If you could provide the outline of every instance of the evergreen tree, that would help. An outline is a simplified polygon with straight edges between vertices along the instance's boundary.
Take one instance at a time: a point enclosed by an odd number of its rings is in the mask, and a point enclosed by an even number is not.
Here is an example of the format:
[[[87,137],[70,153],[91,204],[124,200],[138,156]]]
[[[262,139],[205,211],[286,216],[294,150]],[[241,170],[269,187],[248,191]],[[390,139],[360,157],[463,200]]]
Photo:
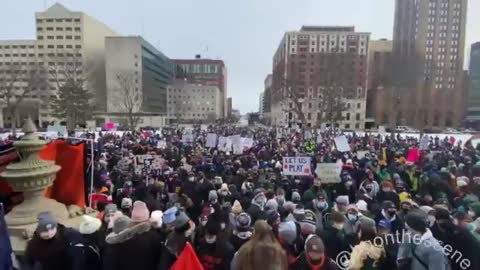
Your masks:
[[[66,120],[68,129],[73,130],[78,125],[85,124],[86,120],[91,116],[92,107],[90,103],[92,96],[90,92],[83,88],[82,84],[76,83],[72,80],[68,80],[64,85],[60,87],[57,97],[52,97],[51,106],[52,106],[53,116],[60,119]]]

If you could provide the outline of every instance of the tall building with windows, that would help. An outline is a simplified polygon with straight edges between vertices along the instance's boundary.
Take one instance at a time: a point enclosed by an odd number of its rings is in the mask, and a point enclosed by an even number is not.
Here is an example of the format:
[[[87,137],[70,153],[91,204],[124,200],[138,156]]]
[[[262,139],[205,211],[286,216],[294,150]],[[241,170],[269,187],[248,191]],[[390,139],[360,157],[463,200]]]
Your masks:
[[[170,119],[170,122],[185,123],[211,123],[223,117],[221,109],[223,102],[223,94],[217,86],[213,85],[209,85],[193,84],[181,79],[180,79],[168,86],[167,95],[168,118]]]
[[[105,72],[107,80],[107,115],[113,115],[109,118],[109,122],[125,122],[125,113],[130,109],[123,104],[126,96],[139,97],[135,111],[142,115],[142,118],[165,118],[167,114],[167,88],[174,80],[174,71],[175,65],[170,59],[148,42],[139,36],[117,36],[105,38]],[[125,90],[125,81],[133,92]],[[161,121],[155,126],[165,123]]]
[[[263,112],[262,117],[267,120],[268,124],[270,122],[271,112],[271,100],[272,78],[272,74],[268,74],[264,82],[264,89],[263,108]]]
[[[259,114],[262,115],[263,115],[264,111],[265,97],[265,92],[261,92],[259,95]]]
[[[348,26],[304,26],[298,31],[291,31],[285,33],[273,58],[272,86],[271,91],[271,124],[284,126],[296,124],[301,121],[298,114],[300,106],[307,123],[301,123],[308,126],[319,126],[324,118],[320,109],[326,88],[335,89],[335,94],[342,98],[346,107],[341,113],[343,120],[340,124],[340,128],[351,129],[364,129],[365,123],[367,56],[370,33],[355,32],[355,28]]]
[[[467,0],[396,0],[393,45],[394,65],[397,69],[392,71],[394,75],[394,85],[400,100],[396,118],[400,120],[399,125],[411,125],[419,128],[463,125],[464,115],[464,103],[465,97],[463,75],[463,64],[467,7]]]
[[[468,103],[467,118],[467,125],[476,129],[480,129],[480,42],[472,44],[470,54],[469,77]]]
[[[36,39],[30,40],[14,40],[0,41],[0,80],[14,73],[30,71],[34,69],[41,70],[46,77],[47,85],[38,85],[28,96],[18,109],[18,119],[24,119],[27,115],[32,117],[40,124],[54,120],[51,114],[49,103],[50,97],[56,94],[59,87],[64,84],[68,76],[64,76],[66,70],[77,77],[82,77],[85,81],[85,87],[91,90],[95,98],[95,110],[101,111],[106,109],[105,54],[104,42],[106,36],[114,36],[118,34],[94,18],[83,13],[69,10],[62,5],[57,3],[46,10],[35,14],[36,20]],[[20,96],[24,89],[28,85],[27,76],[19,76],[15,83],[15,89]],[[11,119],[3,119],[6,117],[0,117],[8,126]],[[16,71],[11,71],[14,66]]]
[[[222,60],[204,59],[198,54],[195,59],[174,59],[176,66],[176,79],[186,79],[188,83],[212,86],[217,86],[220,90],[222,99],[221,104],[221,112],[222,118],[227,117],[227,68]]]

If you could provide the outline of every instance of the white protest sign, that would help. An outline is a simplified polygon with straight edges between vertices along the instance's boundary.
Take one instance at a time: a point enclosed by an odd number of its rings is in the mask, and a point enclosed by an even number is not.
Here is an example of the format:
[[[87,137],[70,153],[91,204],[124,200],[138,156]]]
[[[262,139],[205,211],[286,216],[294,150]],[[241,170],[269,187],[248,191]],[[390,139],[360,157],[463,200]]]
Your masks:
[[[347,139],[345,135],[341,135],[343,136],[339,136],[334,139],[337,150],[341,152],[347,152],[351,151],[350,146],[348,143]]]
[[[243,142],[243,146],[247,148],[252,148],[254,144],[254,142],[252,138],[242,138]]]
[[[291,175],[295,176],[304,175],[310,175],[311,173],[311,164],[310,162],[311,158],[309,157],[283,157],[283,171],[284,175]]]
[[[201,127],[202,132],[203,131],[207,131],[208,127],[208,125],[202,124]]]
[[[189,133],[185,134],[183,134],[182,137],[182,142],[186,143],[190,143],[193,142],[194,139],[193,134]]]
[[[159,140],[157,143],[157,148],[159,149],[163,149],[167,147],[167,144],[165,140]]]
[[[238,155],[244,154],[243,153],[243,145],[242,140],[240,136],[241,135],[239,135],[230,136],[230,138],[232,143],[233,149],[233,154]]]
[[[219,136],[218,144],[217,146],[220,151],[226,152],[228,150],[226,149],[227,143],[227,137],[221,136],[220,138]]]
[[[308,131],[305,131],[304,138],[305,140],[309,140],[313,138],[313,135],[311,131],[310,130],[306,130]]]
[[[379,126],[378,131],[379,134],[382,135],[386,134],[386,130],[385,126]]]
[[[357,158],[359,159],[363,159],[366,155],[367,153],[368,155],[369,151],[357,151]]]
[[[321,144],[323,140],[322,136],[323,135],[319,134],[318,133],[316,143],[319,144]]]
[[[429,139],[428,135],[424,135],[420,141],[419,149],[421,150],[425,150],[428,149]]]
[[[206,147],[212,148],[217,146],[217,134],[213,133],[209,133],[207,134],[206,143]]]
[[[47,128],[47,132],[51,132],[60,133],[60,135],[64,136],[68,136],[68,132],[67,131],[66,126],[61,125],[57,123],[54,123],[54,125],[49,125]]]
[[[340,173],[342,164],[340,163],[317,163],[317,166],[315,172],[320,179],[322,184],[337,183],[341,182]]]

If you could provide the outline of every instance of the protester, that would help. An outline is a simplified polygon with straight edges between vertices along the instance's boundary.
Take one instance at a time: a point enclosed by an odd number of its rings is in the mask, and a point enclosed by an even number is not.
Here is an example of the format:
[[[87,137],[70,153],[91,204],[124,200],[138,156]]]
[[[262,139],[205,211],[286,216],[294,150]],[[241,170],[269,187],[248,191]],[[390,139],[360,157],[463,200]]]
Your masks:
[[[296,260],[291,269],[296,270],[334,270],[339,269],[334,261],[325,254],[325,248],[324,244],[322,240],[319,236],[313,234],[308,236],[305,242],[305,249]]]

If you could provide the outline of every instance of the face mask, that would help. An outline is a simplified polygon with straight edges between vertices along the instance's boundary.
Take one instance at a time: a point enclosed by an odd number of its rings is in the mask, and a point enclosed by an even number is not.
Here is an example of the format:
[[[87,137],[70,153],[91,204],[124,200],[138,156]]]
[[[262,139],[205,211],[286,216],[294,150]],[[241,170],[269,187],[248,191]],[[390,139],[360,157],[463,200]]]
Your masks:
[[[208,220],[204,220],[200,221],[200,224],[203,226],[205,226]]]
[[[385,192],[389,192],[392,190],[388,188],[384,188],[386,189],[382,189],[384,193]]]
[[[205,237],[205,239],[206,243],[211,244],[215,243],[216,241],[216,236],[212,236],[208,237]]]
[[[299,179],[295,179],[294,181],[296,184],[300,184],[300,180]]]
[[[192,182],[194,182],[195,181],[195,177],[189,177],[189,181]]]
[[[55,228],[50,229],[47,231],[39,233],[40,238],[44,240],[49,240],[53,238],[56,234],[57,230],[56,226]]]
[[[264,197],[262,197],[260,198],[255,201],[259,206],[263,207],[266,203],[266,198]]]
[[[354,222],[358,220],[358,216],[354,214],[347,214],[347,217],[349,221]]]
[[[276,198],[277,202],[279,205],[283,205],[285,201],[285,197],[283,196],[277,196]]]
[[[228,195],[228,191],[222,191],[219,193],[223,196],[227,196]]]
[[[353,184],[353,182],[351,181],[347,181],[346,183],[345,181],[345,186],[348,188],[352,186]]]
[[[220,226],[221,230],[224,230],[226,226],[226,224],[224,223],[220,223]]]
[[[435,220],[435,216],[429,215],[428,218],[429,223],[429,227],[431,227],[435,224],[436,218]]]
[[[395,216],[396,212],[394,209],[393,211],[389,211],[387,212],[390,217],[391,217]]]
[[[474,211],[470,210],[469,209],[468,214],[470,217],[475,217],[476,216]]]
[[[325,209],[325,208],[327,204],[325,201],[318,201],[316,204],[317,208],[321,210]]]
[[[342,230],[344,227],[344,223],[335,223],[331,226],[337,229],[338,230]]]

